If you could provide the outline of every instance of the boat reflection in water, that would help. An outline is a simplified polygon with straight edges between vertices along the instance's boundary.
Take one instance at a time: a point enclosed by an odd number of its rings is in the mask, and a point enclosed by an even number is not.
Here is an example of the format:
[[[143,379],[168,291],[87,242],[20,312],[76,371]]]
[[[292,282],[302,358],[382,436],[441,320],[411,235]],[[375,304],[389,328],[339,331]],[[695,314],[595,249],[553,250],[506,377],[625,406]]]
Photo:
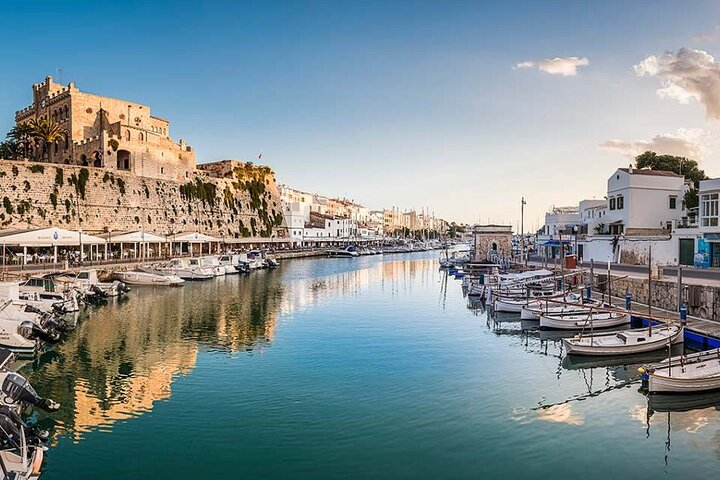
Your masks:
[[[77,328],[64,342],[23,367],[22,371],[42,394],[56,399],[65,407],[54,416],[53,436],[70,435],[75,442],[82,440],[84,434],[95,429],[109,431],[114,423],[141,415],[152,410],[155,403],[170,399],[172,382],[195,369],[199,352],[205,351],[231,354],[261,352],[272,345],[281,314],[291,318],[293,313],[340,295],[356,296],[372,282],[382,279],[383,288],[392,292],[411,289],[420,274],[421,284],[434,281],[428,274],[433,260],[376,262],[360,270],[356,264],[338,273],[338,260],[330,260],[333,270],[325,270],[324,260],[306,261],[299,269],[297,263],[287,276],[282,268],[255,272],[248,276],[224,276],[208,282],[193,283],[178,289],[154,287],[133,290],[124,300],[110,299],[107,305],[82,312]]]

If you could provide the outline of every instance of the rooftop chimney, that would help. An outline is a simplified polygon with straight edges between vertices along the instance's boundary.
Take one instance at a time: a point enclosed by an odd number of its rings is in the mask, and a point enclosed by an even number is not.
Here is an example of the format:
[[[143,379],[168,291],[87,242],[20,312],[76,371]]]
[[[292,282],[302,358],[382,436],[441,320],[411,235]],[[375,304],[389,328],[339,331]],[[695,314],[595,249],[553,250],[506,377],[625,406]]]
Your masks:
[[[632,174],[633,172],[633,166],[634,165],[630,164],[628,169],[628,173]]]

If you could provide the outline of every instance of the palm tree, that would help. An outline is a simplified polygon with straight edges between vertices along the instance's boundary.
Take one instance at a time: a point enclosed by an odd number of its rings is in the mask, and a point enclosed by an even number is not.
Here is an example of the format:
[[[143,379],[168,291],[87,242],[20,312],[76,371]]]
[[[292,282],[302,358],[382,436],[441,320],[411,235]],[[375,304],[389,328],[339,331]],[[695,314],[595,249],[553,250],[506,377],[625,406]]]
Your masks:
[[[33,135],[33,130],[28,122],[22,122],[13,127],[6,136],[17,144],[15,160],[19,155],[23,155],[23,157],[28,158],[29,154],[30,146]]]
[[[44,151],[47,151],[48,161],[52,163],[52,145],[56,145],[59,141],[63,140],[66,133],[67,133],[65,129],[61,127],[58,123],[48,119],[42,117],[31,120],[29,125],[32,130],[32,136],[42,142]],[[42,156],[44,157],[44,152]]]
[[[10,159],[12,158],[17,159],[19,148],[19,144],[13,140],[8,140],[4,142],[0,142],[0,159]]]

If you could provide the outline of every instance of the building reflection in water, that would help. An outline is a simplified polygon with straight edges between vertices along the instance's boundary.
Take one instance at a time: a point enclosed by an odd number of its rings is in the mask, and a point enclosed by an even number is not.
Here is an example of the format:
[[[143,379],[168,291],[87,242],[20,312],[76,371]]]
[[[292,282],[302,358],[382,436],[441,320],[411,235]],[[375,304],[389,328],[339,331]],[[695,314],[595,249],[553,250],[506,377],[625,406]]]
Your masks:
[[[83,438],[83,434],[95,429],[109,430],[115,422],[135,417],[152,410],[154,403],[171,398],[171,385],[176,378],[192,371],[196,364],[198,353],[203,351],[252,352],[269,347],[274,338],[281,314],[291,319],[294,313],[336,297],[357,296],[375,282],[385,292],[407,292],[416,277],[423,274],[422,281],[431,281],[435,260],[428,260],[368,262],[365,269],[348,264],[344,272],[341,264],[321,260],[288,262],[276,270],[257,272],[245,277],[231,276],[177,288],[134,288],[128,299],[111,301],[107,306],[90,309],[67,339],[23,368],[23,372],[42,395],[52,397],[61,403],[62,409],[53,416],[55,437],[68,434],[77,442]]]

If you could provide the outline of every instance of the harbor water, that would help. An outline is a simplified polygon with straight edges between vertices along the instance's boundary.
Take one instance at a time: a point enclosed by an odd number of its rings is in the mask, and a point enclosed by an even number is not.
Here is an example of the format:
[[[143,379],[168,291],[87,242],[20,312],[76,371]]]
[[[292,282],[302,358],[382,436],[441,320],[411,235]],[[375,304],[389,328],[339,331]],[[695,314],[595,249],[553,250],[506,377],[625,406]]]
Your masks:
[[[437,252],[394,255],[285,261],[276,269],[194,283],[178,288],[134,288],[125,300],[86,310],[67,339],[20,369],[41,395],[54,398],[63,405],[58,413],[38,418],[53,434],[42,479],[94,479],[305,478],[310,479],[419,478],[438,479],[513,478],[693,478],[713,475],[720,465],[720,394],[689,398],[659,398],[650,405],[640,389],[636,366],[596,360],[579,364],[566,358],[557,335],[547,334],[510,316],[493,320],[480,308],[469,308],[457,281],[438,269]]]

